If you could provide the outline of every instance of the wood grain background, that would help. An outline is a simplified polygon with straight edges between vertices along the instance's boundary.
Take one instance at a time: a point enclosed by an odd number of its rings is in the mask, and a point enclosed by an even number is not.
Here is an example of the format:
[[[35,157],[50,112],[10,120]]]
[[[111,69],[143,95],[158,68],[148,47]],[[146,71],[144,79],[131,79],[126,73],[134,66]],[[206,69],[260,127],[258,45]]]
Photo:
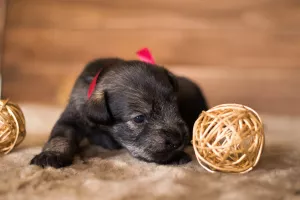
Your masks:
[[[4,32],[6,17],[6,1],[2,0],[0,0],[0,69],[2,69],[2,65],[3,61],[2,62],[3,58],[2,60],[3,53],[4,37]],[[2,85],[2,81],[0,76],[0,99],[1,97]]]
[[[143,47],[149,47],[154,55],[156,62],[163,65],[178,74],[187,76],[196,81],[203,89],[211,106],[218,104],[232,102],[245,104],[261,112],[279,114],[300,114],[300,95],[299,91],[300,81],[300,0],[227,0],[223,1],[215,0],[165,0],[116,0],[112,1],[96,0],[9,0],[7,10],[7,21],[5,33],[3,62],[4,96],[9,97],[15,101],[22,102],[64,105],[75,78],[85,64],[96,57],[116,56],[128,59],[136,59],[135,51]]]

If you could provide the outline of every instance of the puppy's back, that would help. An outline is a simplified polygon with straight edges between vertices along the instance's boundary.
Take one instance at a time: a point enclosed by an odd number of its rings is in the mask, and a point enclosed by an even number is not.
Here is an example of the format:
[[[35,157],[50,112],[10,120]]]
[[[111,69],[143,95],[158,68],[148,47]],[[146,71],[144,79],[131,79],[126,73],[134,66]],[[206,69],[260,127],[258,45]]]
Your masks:
[[[192,134],[192,131],[194,123],[198,117],[200,113],[204,110],[207,110],[208,108],[207,102],[199,86],[198,87],[195,83],[188,79],[183,77],[177,77],[178,85],[179,89],[178,93],[178,97],[179,109],[182,116],[184,120],[187,124],[188,125],[190,134]]]

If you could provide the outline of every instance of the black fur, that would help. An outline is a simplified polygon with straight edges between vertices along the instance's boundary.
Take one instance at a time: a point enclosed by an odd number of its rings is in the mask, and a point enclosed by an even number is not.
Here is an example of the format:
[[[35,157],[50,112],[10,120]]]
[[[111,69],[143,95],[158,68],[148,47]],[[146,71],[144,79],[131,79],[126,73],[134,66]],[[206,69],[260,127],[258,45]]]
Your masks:
[[[96,144],[108,149],[115,149],[126,148],[132,156],[145,161],[163,164],[183,164],[189,162],[191,158],[183,150],[186,145],[190,143],[193,125],[202,110],[207,110],[207,103],[198,86],[186,78],[176,76],[162,67],[138,61],[128,61],[113,58],[95,60],[87,65],[77,80],[72,91],[68,104],[53,128],[50,136],[41,153],[37,155],[31,160],[31,164],[35,164],[43,167],[50,166],[57,168],[66,166],[71,164],[74,156],[78,151],[80,141],[86,137],[91,143]],[[101,68],[101,72],[95,90],[89,100],[87,96],[88,88],[93,78]],[[136,122],[134,118],[142,115],[143,123]]]

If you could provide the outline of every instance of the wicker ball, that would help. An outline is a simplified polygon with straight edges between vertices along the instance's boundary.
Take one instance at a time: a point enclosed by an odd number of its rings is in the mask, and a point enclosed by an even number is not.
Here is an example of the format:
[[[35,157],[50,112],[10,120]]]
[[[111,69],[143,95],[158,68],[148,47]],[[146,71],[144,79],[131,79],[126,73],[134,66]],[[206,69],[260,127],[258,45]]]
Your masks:
[[[25,138],[26,134],[25,123],[25,119],[23,114],[19,106],[18,105],[8,101],[9,100],[0,100],[0,154],[5,154],[9,153],[12,149],[21,143]]]
[[[262,121],[258,114],[252,109],[246,106],[237,104],[224,104],[212,108],[207,111],[203,111],[194,124],[193,133],[193,146],[198,161],[200,165],[210,172],[215,172],[246,173],[253,169],[259,161],[264,145],[264,134]]]

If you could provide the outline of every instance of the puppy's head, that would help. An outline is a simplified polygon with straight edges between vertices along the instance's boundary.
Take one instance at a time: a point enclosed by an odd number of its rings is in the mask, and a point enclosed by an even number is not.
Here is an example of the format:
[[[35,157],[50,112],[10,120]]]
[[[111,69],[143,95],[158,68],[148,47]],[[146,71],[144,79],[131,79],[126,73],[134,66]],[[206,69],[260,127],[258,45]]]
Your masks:
[[[178,150],[182,150],[188,139],[188,129],[179,112],[177,100],[177,86],[175,76],[162,67],[155,66],[137,61],[128,61],[116,66],[112,66],[104,69],[101,73],[95,90],[91,97],[87,102],[86,110],[86,114],[89,119],[108,130],[114,138],[134,156],[147,161],[163,162],[167,162],[174,152]]]

